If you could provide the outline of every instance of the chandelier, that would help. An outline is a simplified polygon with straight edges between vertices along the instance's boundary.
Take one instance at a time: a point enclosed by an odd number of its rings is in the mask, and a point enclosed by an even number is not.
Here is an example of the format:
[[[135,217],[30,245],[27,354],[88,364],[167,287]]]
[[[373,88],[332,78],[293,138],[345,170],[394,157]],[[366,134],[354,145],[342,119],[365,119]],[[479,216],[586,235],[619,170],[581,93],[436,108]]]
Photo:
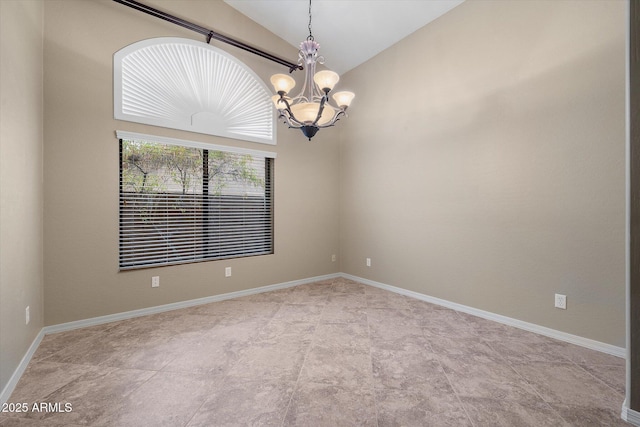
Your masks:
[[[290,97],[289,93],[295,86],[296,82],[291,76],[284,74],[275,74],[270,79],[276,93],[272,98],[280,116],[290,128],[300,129],[309,140],[322,128],[333,126],[341,116],[346,116],[345,112],[356,94],[346,91],[334,93],[332,97],[336,106],[329,104],[329,93],[339,81],[339,75],[333,71],[327,70],[316,71],[316,63],[324,64],[324,57],[318,55],[319,44],[314,39],[311,29],[311,0],[309,0],[309,35],[305,41],[301,42],[297,63],[305,69],[305,80],[300,93],[294,97]]]

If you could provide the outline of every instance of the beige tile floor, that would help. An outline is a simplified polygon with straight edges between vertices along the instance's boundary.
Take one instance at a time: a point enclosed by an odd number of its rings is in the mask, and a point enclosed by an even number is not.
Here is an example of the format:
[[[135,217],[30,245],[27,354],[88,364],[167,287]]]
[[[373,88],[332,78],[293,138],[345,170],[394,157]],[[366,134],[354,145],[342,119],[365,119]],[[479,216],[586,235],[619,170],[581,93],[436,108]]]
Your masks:
[[[257,295],[45,336],[9,402],[17,403],[71,403],[71,412],[0,413],[0,426],[369,426],[624,426],[619,416],[624,396],[624,360],[340,278]]]

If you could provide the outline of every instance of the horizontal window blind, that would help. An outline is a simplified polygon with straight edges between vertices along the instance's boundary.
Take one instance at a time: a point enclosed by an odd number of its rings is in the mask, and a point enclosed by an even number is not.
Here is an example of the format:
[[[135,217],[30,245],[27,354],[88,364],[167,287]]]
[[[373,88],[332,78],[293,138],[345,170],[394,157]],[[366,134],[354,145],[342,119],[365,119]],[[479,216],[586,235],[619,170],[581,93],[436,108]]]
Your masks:
[[[273,195],[272,186],[273,158],[255,153],[213,150],[165,142],[161,143],[146,139],[120,138],[120,251],[119,262],[121,270],[221,259],[269,254],[273,253]]]

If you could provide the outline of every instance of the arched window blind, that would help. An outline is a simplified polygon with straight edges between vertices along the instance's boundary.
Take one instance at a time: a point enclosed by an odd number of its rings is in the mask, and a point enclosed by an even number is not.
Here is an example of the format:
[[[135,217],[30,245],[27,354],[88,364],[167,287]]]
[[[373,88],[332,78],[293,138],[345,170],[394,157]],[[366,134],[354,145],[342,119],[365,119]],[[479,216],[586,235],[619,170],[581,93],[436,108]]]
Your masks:
[[[275,145],[276,118],[269,88],[249,67],[228,53],[203,42],[181,38],[154,38],[132,44],[115,53],[114,58],[114,118],[122,120]]]
[[[275,153],[221,146],[117,131],[120,144],[120,181],[119,204],[120,221],[119,244],[119,265],[121,270],[240,257],[273,254],[273,169]]]

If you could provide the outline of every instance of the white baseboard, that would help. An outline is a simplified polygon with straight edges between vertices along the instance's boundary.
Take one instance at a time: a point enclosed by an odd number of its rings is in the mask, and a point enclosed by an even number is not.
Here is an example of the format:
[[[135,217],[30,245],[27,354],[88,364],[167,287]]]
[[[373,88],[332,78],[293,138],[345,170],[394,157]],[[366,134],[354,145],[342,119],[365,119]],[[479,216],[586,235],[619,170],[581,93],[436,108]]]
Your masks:
[[[61,332],[102,324],[153,314],[190,307],[231,299],[277,290],[334,278],[341,277],[339,273],[319,276],[270,285],[201,298],[184,301],[146,308],[75,321],[44,327],[45,334]]]
[[[44,336],[48,334],[66,331],[148,315],[251,295],[341,277],[442,306],[501,323],[602,352],[623,358],[626,357],[626,350],[622,348],[511,318],[404,289],[363,278],[343,273],[335,273],[255,288],[158,306],[97,317],[44,327],[39,333],[34,340],[10,379],[0,394],[0,405],[5,403],[9,398]],[[627,408],[623,405],[623,416],[625,420],[640,427],[640,413]]]
[[[39,332],[6,385],[0,394],[0,405],[4,404],[9,398],[27,367],[44,336],[48,334],[67,331],[122,320],[189,307],[235,298],[292,287],[304,284],[341,277],[339,273],[319,276],[239,291],[207,297],[136,310],[69,322],[45,327]]]
[[[627,401],[626,398],[622,406],[622,411],[621,415],[622,419],[631,424],[635,426],[640,426],[640,413],[627,407]]]
[[[14,390],[18,382],[25,371],[32,357],[36,351],[45,334],[42,328],[33,341],[26,353],[21,360],[18,366],[0,394],[0,406],[7,402]]]
[[[507,325],[515,327],[549,337],[619,357],[626,358],[626,349],[605,343],[571,334],[501,315],[441,299],[429,296],[416,292],[377,282],[367,279],[347,274],[341,274],[342,277],[393,292],[452,309]]]

